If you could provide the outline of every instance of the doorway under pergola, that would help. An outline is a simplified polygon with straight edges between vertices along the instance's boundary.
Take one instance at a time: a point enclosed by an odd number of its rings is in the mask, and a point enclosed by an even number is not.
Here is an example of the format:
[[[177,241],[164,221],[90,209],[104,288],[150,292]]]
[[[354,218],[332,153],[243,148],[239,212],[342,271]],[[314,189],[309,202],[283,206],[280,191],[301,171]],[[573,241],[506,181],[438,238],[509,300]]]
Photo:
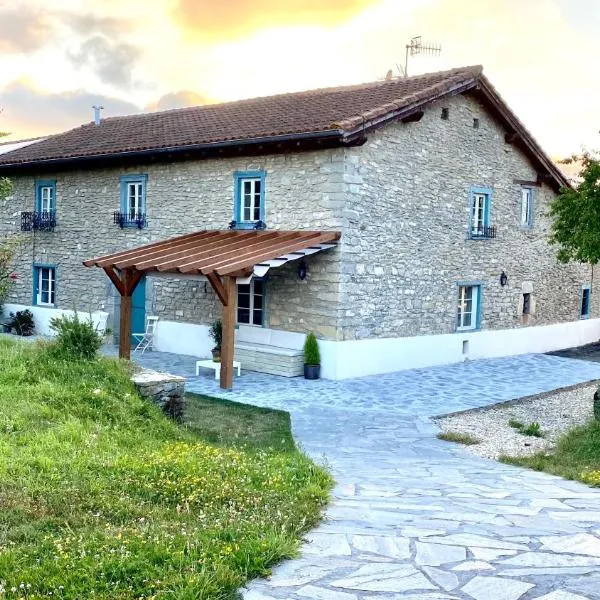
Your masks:
[[[222,336],[220,388],[231,389],[233,381],[233,364],[235,339],[237,283],[248,283],[254,276],[263,277],[270,268],[275,268],[317,252],[334,247],[342,234],[337,231],[271,231],[205,230],[84,261],[85,266],[102,268],[115,286],[121,298],[119,330],[119,357],[129,360],[131,353],[131,319],[132,297],[137,285],[145,275],[164,274],[174,278],[206,278],[222,304]]]

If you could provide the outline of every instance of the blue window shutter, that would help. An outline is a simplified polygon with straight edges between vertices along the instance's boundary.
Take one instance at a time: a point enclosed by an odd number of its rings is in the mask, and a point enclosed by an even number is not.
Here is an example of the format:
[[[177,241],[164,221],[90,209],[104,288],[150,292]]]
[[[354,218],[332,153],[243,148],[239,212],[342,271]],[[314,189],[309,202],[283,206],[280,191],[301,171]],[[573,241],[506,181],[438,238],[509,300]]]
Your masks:
[[[241,229],[253,229],[255,221],[243,221],[243,216],[241,208],[241,200],[242,196],[241,191],[242,183],[244,179],[260,179],[260,201],[259,210],[260,220],[266,222],[265,197],[265,185],[266,173],[263,169],[259,171],[237,171],[233,173],[234,187],[234,196],[233,219],[236,223],[236,228]]]
[[[475,194],[482,194],[485,196],[484,211],[484,220],[483,224],[485,227],[489,227],[491,223],[491,216],[493,192],[492,188],[479,186],[471,186],[469,190],[469,217],[468,228],[469,238],[471,235],[473,224],[473,206]]]
[[[37,305],[38,286],[39,276],[39,268],[33,265],[32,271],[32,275],[33,279],[32,284],[32,305]]]
[[[530,188],[530,194],[529,218],[529,227],[533,229],[534,221],[534,213],[535,199],[536,201],[535,194],[535,190],[534,188]]]
[[[49,187],[52,189],[52,200],[50,210],[55,211],[56,209],[56,180],[35,180],[35,212],[41,212],[42,188]]]
[[[136,174],[132,175],[120,176],[120,213],[125,214],[129,213],[128,198],[128,183],[141,183],[142,187],[141,196],[141,213],[146,214],[147,210],[146,205],[146,192],[148,176],[147,174]],[[127,222],[126,227],[137,227],[136,222]]]

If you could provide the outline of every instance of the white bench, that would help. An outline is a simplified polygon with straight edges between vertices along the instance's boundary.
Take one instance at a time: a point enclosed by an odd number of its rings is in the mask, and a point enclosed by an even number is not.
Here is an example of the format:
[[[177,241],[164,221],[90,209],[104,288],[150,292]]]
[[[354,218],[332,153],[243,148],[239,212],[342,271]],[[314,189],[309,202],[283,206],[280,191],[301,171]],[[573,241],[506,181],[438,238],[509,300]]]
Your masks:
[[[214,369],[215,373],[215,379],[217,380],[220,378],[221,362],[216,362],[210,359],[208,360],[200,360],[196,362],[196,376],[198,376],[200,368]],[[237,375],[240,376],[241,374],[241,362],[233,360],[233,368],[237,370]]]
[[[234,357],[244,363],[244,369],[247,371],[253,371],[270,374],[288,377],[293,377],[302,375],[303,371],[303,354],[302,350],[248,342],[236,342]]]

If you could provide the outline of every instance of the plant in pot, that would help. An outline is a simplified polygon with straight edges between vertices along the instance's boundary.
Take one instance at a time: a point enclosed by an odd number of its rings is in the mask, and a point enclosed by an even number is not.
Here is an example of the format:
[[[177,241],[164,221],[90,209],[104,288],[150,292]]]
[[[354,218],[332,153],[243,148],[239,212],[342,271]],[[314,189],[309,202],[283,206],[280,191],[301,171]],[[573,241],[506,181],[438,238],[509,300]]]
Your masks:
[[[304,378],[312,380],[320,378],[320,353],[317,338],[312,332],[307,335],[303,348],[304,356]]]
[[[23,336],[31,336],[34,332],[35,327],[33,315],[31,311],[26,309],[15,313],[10,313],[11,320],[9,322],[11,329],[14,329],[17,334]]]
[[[209,333],[215,344],[212,350],[213,362],[220,362],[221,358],[222,332],[222,324],[221,320],[215,320],[210,327]]]

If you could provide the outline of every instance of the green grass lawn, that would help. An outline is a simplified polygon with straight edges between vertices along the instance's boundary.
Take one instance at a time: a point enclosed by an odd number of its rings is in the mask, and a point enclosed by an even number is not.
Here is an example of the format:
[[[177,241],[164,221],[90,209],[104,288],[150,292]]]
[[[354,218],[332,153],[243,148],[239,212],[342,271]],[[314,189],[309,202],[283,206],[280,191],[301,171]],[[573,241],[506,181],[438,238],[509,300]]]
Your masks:
[[[539,471],[543,471],[569,479],[578,480],[591,485],[600,487],[600,422],[593,420],[584,425],[573,429],[560,438],[554,451],[550,453],[540,453],[530,457],[501,457],[502,462],[527,467]]]
[[[270,448],[285,452],[295,452],[295,446],[291,431],[291,426],[289,413],[282,411],[246,405],[219,399],[210,398],[192,393],[188,393],[186,397],[187,401],[186,416],[186,426],[206,441],[221,446],[229,446],[242,444],[248,448]]]
[[[1,598],[121,599],[231,599],[248,578],[267,573],[271,564],[295,554],[302,533],[318,522],[331,485],[331,477],[294,448],[288,414],[190,395],[190,409],[187,426],[179,427],[162,416],[162,412],[139,397],[129,381],[125,366],[109,358],[88,362],[68,362],[54,358],[43,344],[20,344],[0,339],[0,580]]]

